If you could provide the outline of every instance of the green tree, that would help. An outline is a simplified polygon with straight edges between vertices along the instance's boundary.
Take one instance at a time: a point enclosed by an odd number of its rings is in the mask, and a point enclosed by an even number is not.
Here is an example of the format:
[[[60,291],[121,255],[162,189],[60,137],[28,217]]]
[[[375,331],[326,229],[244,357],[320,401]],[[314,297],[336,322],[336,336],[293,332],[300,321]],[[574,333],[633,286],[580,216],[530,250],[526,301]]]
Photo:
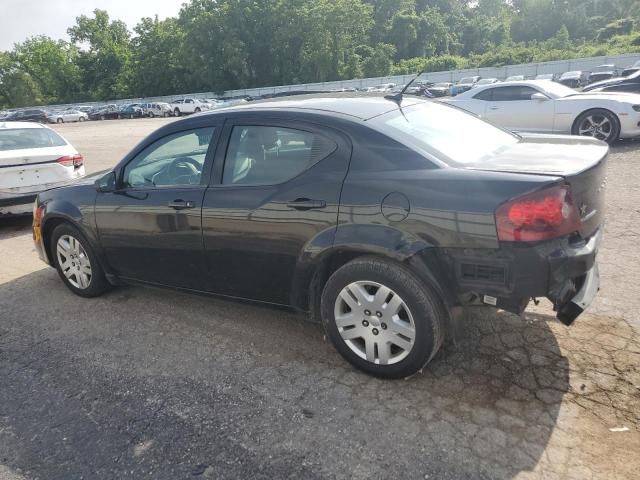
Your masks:
[[[131,57],[130,34],[125,23],[119,20],[111,21],[107,12],[103,10],[95,9],[93,18],[83,15],[76,18],[76,24],[68,29],[68,33],[79,50],[78,64],[83,74],[83,84],[86,91],[92,96],[99,99],[121,98],[130,94],[131,76],[130,63]],[[83,45],[88,45],[88,50],[82,50]]]

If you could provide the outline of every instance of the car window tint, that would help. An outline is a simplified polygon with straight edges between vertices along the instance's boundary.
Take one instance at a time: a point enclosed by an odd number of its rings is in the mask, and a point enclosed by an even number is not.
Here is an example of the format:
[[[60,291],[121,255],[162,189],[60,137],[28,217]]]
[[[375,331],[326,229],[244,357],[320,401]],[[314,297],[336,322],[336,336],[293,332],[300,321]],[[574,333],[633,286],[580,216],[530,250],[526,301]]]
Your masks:
[[[227,152],[223,175],[223,184],[246,185],[271,185],[284,182],[296,176],[333,152],[337,147],[334,142],[320,135],[304,131],[282,127],[262,126],[237,126],[233,128]]]
[[[536,90],[530,87],[524,86],[510,86],[506,87],[499,87],[494,89],[493,96],[493,101],[514,101],[531,100],[531,95],[538,92]]]
[[[493,93],[491,93],[495,90],[494,88],[490,88],[482,91],[475,95],[473,98],[479,100],[487,101],[491,101],[493,97]]]
[[[47,128],[38,128],[28,129],[0,129],[0,151],[16,150],[23,149],[42,148],[63,146],[67,144],[57,133]]]
[[[123,187],[138,188],[142,187],[153,188],[167,186],[190,185],[200,184],[202,172],[207,151],[214,131],[213,127],[178,132],[158,140],[147,147],[130,162],[126,165],[123,177]]]

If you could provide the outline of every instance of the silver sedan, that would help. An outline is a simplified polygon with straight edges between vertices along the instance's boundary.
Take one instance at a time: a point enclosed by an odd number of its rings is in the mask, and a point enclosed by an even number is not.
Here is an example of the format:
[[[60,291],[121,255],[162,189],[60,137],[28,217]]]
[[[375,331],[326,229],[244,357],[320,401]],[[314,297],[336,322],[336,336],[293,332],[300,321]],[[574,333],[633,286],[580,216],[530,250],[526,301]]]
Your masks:
[[[66,110],[61,112],[50,113],[47,117],[50,123],[54,123],[77,122],[82,122],[88,120],[88,115],[84,112],[76,110]]]

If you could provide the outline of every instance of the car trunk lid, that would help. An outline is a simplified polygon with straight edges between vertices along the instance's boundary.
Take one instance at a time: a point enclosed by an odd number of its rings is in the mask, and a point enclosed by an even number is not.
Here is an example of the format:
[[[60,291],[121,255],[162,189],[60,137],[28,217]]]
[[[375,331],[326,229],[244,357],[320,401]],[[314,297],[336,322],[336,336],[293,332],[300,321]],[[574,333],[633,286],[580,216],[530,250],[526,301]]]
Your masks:
[[[65,179],[64,170],[57,162],[59,158],[77,153],[67,145],[58,147],[38,148],[0,151],[0,191],[29,190],[29,188],[60,181]]]
[[[604,220],[604,200],[606,180],[606,162],[609,150],[607,145],[595,139],[581,137],[525,135],[521,141],[479,161],[470,168],[481,170],[531,174],[555,177],[561,176],[571,187],[573,200],[580,214],[581,220],[580,235],[584,238],[588,238],[596,232]]]

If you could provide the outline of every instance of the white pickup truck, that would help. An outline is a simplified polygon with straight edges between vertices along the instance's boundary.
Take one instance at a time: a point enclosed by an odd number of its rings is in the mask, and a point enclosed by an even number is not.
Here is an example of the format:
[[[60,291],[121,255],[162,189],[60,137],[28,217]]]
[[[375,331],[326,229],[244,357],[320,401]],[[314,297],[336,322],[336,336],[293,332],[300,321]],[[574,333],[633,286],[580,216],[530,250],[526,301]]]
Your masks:
[[[176,116],[180,116],[184,114],[198,113],[202,111],[209,110],[210,108],[208,104],[203,102],[198,99],[192,98],[183,98],[185,99],[176,100],[170,104],[172,113]]]

